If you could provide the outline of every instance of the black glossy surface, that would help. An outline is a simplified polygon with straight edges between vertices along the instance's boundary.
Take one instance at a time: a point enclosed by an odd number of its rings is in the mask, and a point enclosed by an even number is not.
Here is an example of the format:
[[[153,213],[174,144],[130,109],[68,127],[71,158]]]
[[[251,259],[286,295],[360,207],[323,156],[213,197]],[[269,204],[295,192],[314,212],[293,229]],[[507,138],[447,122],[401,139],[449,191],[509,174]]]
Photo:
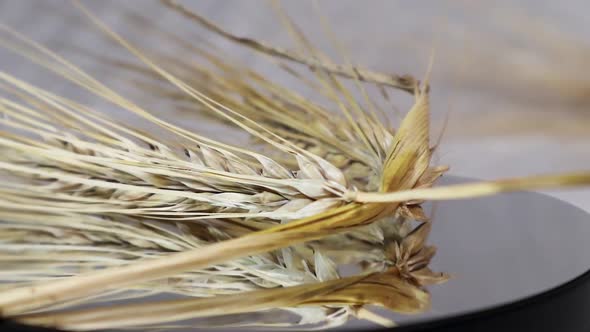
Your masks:
[[[406,325],[396,329],[380,330],[384,331],[411,332],[472,332],[523,331],[552,332],[556,331],[567,332],[590,331],[590,317],[587,311],[590,306],[590,271],[581,276],[561,286],[531,297],[505,305],[470,313]]]
[[[431,240],[440,248],[439,254],[433,265],[455,274],[455,279],[444,285],[432,288],[433,302],[432,311],[412,320],[395,331],[402,332],[427,331],[482,331],[590,331],[590,251],[590,214],[552,197],[531,193],[513,193],[482,199],[440,203]],[[461,234],[472,234],[469,238],[457,237],[452,225],[461,228]],[[459,209],[465,218],[454,219],[455,209]]]
[[[431,287],[433,310],[418,319],[448,316],[487,308],[515,301],[555,288],[580,276],[590,269],[590,214],[569,204],[545,195],[530,193],[511,193],[479,199],[443,202],[438,203],[430,242],[440,248],[432,264],[434,269],[451,273],[455,278],[444,285]],[[458,181],[454,179],[445,182]]]
[[[519,301],[543,293],[572,281],[590,270],[590,214],[570,204],[542,194],[522,192],[468,200],[437,202],[433,222],[433,228],[429,243],[438,246],[438,251],[431,265],[434,270],[447,272],[453,275],[453,279],[442,285],[429,287],[432,297],[432,307],[429,312],[415,316],[390,315],[402,326],[421,323],[437,319],[446,319],[487,310]],[[367,322],[358,321],[349,323],[344,329],[372,328]],[[458,177],[446,177],[441,183],[449,184],[468,181]]]

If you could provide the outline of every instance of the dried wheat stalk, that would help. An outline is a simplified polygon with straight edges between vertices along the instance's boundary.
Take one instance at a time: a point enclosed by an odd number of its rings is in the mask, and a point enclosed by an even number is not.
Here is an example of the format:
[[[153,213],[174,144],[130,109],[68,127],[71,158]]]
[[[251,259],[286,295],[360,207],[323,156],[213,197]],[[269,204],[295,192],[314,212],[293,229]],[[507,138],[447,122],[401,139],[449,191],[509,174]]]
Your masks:
[[[180,99],[246,131],[276,153],[273,158],[251,149],[231,145],[196,134],[159,118],[102,84],[58,55],[5,27],[0,44],[119,107],[165,130],[173,139],[155,138],[127,124],[118,123],[97,111],[0,72],[0,122],[6,130],[0,131],[0,169],[7,177],[0,187],[0,282],[0,314],[30,323],[79,330],[103,328],[172,328],[175,322],[226,315],[217,325],[317,326],[328,327],[344,323],[351,315],[389,325],[393,323],[368,312],[363,305],[376,304],[403,313],[420,313],[429,307],[429,297],[424,287],[448,278],[427,268],[436,250],[425,243],[431,227],[419,205],[424,200],[467,198],[515,190],[590,184],[589,173],[548,176],[430,188],[448,168],[430,166],[428,79],[420,87],[416,81],[376,74],[350,66],[335,65],[314,50],[291,22],[286,23],[301,45],[311,51],[310,59],[249,39],[239,39],[169,0],[169,5],[221,35],[265,53],[312,67],[319,90],[342,111],[340,117],[246,68],[232,65],[218,54],[198,47],[193,48],[204,65],[190,65],[180,60],[148,55],[102,24],[80,4],[80,9],[107,35],[141,60],[145,67],[122,66],[170,84],[183,95],[171,90],[156,90],[160,98]],[[416,101],[396,131],[389,128],[378,119],[370,102],[366,111],[336,76],[350,77],[366,96],[359,80],[412,91]],[[190,298],[134,304],[122,303],[101,307],[105,300],[127,300],[166,293]],[[362,265],[362,274],[342,277],[337,268],[341,263]],[[274,309],[297,316],[294,321],[268,321]],[[80,304],[93,304],[97,307],[81,311],[73,308]],[[258,312],[254,319],[235,315]]]

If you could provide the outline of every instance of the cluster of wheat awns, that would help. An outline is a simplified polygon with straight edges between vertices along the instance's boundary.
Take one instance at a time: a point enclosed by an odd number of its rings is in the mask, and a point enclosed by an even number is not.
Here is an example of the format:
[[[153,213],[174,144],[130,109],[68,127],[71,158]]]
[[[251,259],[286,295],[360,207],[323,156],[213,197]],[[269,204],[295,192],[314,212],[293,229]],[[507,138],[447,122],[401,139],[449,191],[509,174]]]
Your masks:
[[[446,276],[429,270],[428,265],[436,250],[425,242],[431,227],[420,205],[424,200],[463,198],[529,188],[584,184],[590,181],[587,173],[508,180],[448,187],[429,188],[448,168],[430,166],[428,83],[420,84],[410,77],[381,74],[347,65],[337,65],[314,48],[282,11],[278,11],[303,52],[288,51],[249,39],[236,37],[202,17],[173,2],[165,1],[166,5],[221,36],[270,56],[283,69],[300,76],[288,63],[299,63],[312,69],[314,81],[302,80],[324,95],[341,113],[341,117],[244,67],[234,65],[217,53],[195,45],[188,45],[200,64],[149,56],[113,32],[79,4],[81,11],[103,32],[141,60],[145,67],[119,63],[122,69],[133,70],[176,89],[146,89],[160,98],[188,101],[193,109],[200,109],[242,129],[269,148],[270,154],[222,143],[171,124],[115,92],[48,49],[3,26],[2,46],[23,56],[119,107],[173,134],[168,142],[117,122],[92,109],[0,72],[1,99],[0,166],[3,176],[0,193],[0,315],[29,323],[79,330],[106,328],[168,328],[199,325],[335,326],[354,316],[389,325],[393,323],[365,309],[364,305],[379,305],[401,313],[417,313],[429,308],[429,295],[423,287],[446,280]],[[383,90],[397,88],[413,94],[414,104],[396,130],[387,127],[363,86],[369,82]],[[362,271],[352,276],[341,276],[339,265],[359,265]],[[341,79],[351,80],[364,98],[356,100]],[[171,300],[152,299],[157,294],[176,294]],[[74,309],[79,304],[94,305],[89,309]],[[150,299],[137,305],[134,299]]]

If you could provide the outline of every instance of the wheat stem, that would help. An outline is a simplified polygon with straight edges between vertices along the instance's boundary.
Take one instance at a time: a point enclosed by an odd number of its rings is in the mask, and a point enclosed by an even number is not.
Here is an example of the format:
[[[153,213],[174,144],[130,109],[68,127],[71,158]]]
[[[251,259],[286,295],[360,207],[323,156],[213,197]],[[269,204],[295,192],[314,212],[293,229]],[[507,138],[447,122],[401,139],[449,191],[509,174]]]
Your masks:
[[[361,68],[336,64],[325,61],[318,61],[304,56],[298,53],[269,45],[265,43],[248,38],[240,37],[234,35],[224,30],[205,18],[187,9],[173,0],[161,0],[164,4],[198,23],[213,32],[225,38],[260,52],[287,60],[302,64],[313,70],[319,69],[328,73],[351,79],[356,79],[367,82],[390,86],[413,94],[418,83],[413,77],[407,75],[400,76],[392,74],[387,74],[371,71]]]
[[[487,196],[505,192],[532,190],[586,186],[590,184],[590,172],[578,172],[576,173],[571,173],[514,178],[501,180],[478,182],[437,187],[435,188],[423,188],[384,193],[370,192],[348,192],[342,197],[349,201],[368,203],[387,202],[404,202],[418,200],[442,200],[465,199]]]

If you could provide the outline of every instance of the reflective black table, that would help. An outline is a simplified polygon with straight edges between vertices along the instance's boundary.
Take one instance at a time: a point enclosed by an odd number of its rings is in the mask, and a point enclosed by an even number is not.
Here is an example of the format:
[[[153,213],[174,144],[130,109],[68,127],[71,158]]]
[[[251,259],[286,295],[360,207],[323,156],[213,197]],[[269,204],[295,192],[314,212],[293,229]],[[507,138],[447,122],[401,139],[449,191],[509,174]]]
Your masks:
[[[439,248],[432,265],[435,270],[449,272],[455,277],[444,285],[431,287],[432,301],[432,311],[418,317],[398,317],[398,321],[404,324],[397,331],[590,331],[590,228],[590,214],[572,205],[549,196],[533,193],[510,193],[487,198],[437,203],[432,233],[430,242]],[[454,178],[443,181],[447,183],[466,180]]]
[[[590,215],[584,211],[560,200],[544,195],[533,193],[512,193],[478,199],[440,202],[426,205],[428,209],[434,208],[433,228],[429,243],[439,248],[431,266],[434,270],[448,272],[454,277],[447,283],[429,288],[432,295],[432,307],[430,311],[416,316],[393,315],[379,310],[379,313],[393,318],[400,326],[392,330],[400,332],[413,331],[561,331],[590,331],[590,224]],[[350,331],[375,331],[381,329],[364,321],[353,321],[337,330]],[[442,183],[457,183],[467,180],[448,176]]]

